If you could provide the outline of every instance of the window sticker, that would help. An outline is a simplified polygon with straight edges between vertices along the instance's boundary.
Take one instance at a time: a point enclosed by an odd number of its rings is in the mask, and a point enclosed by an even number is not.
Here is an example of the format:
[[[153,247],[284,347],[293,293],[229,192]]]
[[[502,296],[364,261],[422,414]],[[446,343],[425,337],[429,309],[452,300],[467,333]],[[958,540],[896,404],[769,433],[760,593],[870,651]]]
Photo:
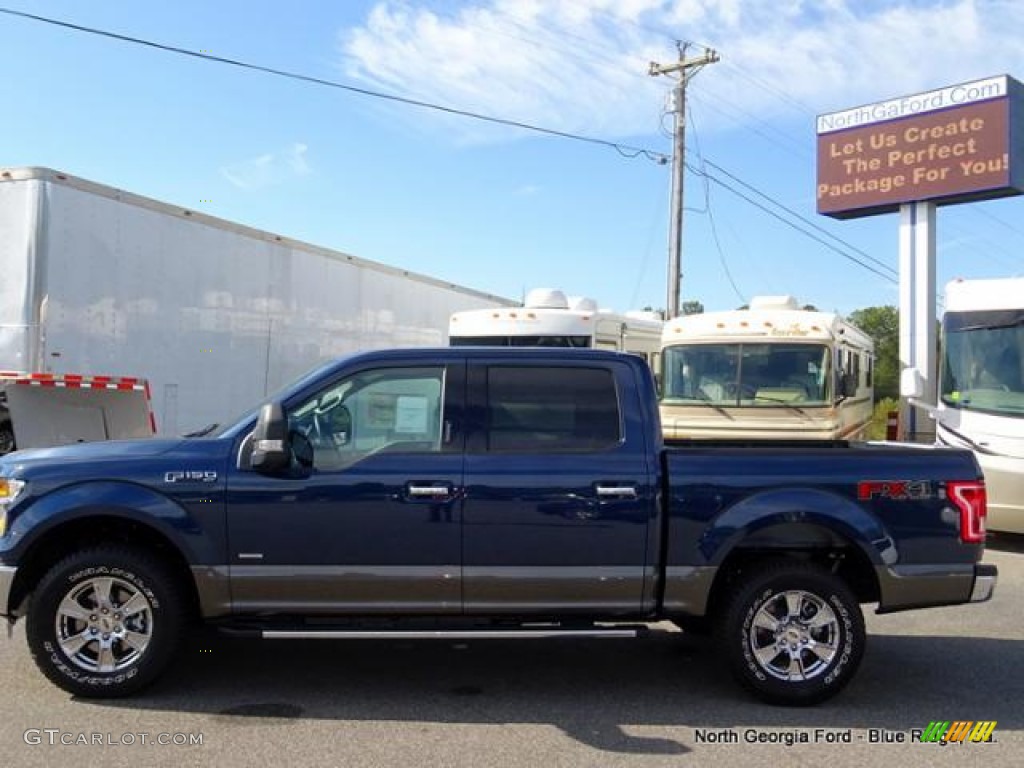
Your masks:
[[[394,427],[395,433],[410,434],[425,434],[428,430],[429,398],[422,396],[401,395],[397,397]]]

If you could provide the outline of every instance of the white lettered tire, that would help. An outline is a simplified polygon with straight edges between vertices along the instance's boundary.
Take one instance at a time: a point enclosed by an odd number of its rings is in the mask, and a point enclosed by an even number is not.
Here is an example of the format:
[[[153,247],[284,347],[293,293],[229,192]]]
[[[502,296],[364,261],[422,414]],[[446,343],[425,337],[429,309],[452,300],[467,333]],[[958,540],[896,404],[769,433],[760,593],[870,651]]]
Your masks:
[[[773,561],[753,571],[736,585],[733,595],[720,616],[717,628],[717,640],[735,676],[742,685],[768,703],[788,705],[809,705],[821,702],[837,694],[853,677],[862,659],[866,638],[863,616],[857,599],[843,581],[828,571],[809,562]]]
[[[152,682],[169,663],[181,639],[184,623],[184,604],[180,587],[170,570],[154,556],[120,545],[104,545],[73,553],[52,567],[41,580],[30,601],[26,630],[30,651],[38,667],[54,684],[75,695],[94,698],[109,698],[130,695]]]

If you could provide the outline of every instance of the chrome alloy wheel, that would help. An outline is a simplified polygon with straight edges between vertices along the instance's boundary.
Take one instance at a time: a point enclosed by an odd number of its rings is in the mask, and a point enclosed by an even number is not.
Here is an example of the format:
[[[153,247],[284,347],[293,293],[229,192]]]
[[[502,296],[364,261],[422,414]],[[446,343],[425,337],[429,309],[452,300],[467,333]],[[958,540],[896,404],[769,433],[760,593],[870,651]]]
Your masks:
[[[130,582],[114,577],[96,577],[77,584],[61,600],[56,613],[56,639],[61,649],[71,662],[83,670],[102,673],[116,672],[136,663],[145,652],[153,636],[153,608],[149,599]]]
[[[831,607],[815,594],[800,590],[791,590],[778,593],[760,607],[749,628],[748,641],[753,657],[764,672],[779,680],[788,681],[809,680],[823,674],[834,660],[839,648],[840,628],[838,617]]]

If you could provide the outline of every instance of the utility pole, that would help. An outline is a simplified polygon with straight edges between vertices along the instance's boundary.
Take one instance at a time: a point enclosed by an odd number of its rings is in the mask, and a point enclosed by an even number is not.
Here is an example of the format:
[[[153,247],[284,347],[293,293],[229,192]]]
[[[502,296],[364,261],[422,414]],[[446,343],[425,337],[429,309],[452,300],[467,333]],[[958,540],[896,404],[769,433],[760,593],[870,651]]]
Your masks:
[[[672,109],[674,116],[672,178],[670,213],[668,284],[666,319],[677,317],[680,311],[680,297],[685,165],[684,159],[685,143],[685,106],[686,88],[691,78],[705,65],[719,61],[719,57],[716,51],[707,48],[701,56],[686,59],[687,44],[678,43],[679,58],[677,62],[665,66],[651,61],[648,75],[677,75],[677,83],[673,90]]]

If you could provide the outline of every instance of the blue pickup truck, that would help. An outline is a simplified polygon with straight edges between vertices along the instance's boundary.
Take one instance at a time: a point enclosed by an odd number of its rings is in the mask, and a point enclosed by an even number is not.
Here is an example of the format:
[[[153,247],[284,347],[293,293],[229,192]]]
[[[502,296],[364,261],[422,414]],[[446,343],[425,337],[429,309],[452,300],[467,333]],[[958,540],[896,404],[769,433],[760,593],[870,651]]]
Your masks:
[[[192,623],[270,638],[520,638],[641,635],[651,622],[672,621],[687,630],[714,632],[727,667],[755,695],[775,704],[812,704],[834,695],[853,677],[867,640],[860,604],[877,604],[878,612],[985,601],[995,588],[996,568],[980,562],[985,540],[985,489],[978,465],[968,451],[888,444],[663,444],[652,372],[640,358],[598,350],[462,348],[368,351],[319,368],[224,429],[189,438],[96,443],[13,453],[0,459],[0,613],[11,622],[25,616],[29,648],[43,674],[77,696],[112,697],[135,693],[163,671]]]

